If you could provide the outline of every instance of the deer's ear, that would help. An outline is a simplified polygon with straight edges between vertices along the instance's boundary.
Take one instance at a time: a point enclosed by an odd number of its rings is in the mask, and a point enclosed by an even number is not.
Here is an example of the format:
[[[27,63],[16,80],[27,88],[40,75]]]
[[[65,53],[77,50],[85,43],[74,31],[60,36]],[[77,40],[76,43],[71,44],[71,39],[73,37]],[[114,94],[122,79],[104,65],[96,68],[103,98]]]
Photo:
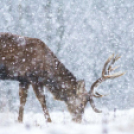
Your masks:
[[[85,88],[85,84],[84,80],[79,80],[81,81],[77,81],[77,94],[82,93],[83,93],[83,92]]]

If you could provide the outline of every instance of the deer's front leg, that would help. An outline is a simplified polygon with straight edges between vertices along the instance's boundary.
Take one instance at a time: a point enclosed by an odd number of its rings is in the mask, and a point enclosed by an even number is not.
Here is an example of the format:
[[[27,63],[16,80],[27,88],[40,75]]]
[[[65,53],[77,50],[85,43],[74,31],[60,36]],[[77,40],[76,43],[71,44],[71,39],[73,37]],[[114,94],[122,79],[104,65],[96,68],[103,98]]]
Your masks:
[[[46,121],[49,122],[51,122],[51,119],[48,111],[46,106],[46,102],[44,93],[43,86],[41,83],[37,83],[35,84],[36,83],[32,84],[32,86],[36,96],[38,99],[42,107]]]
[[[19,122],[23,122],[23,116],[24,108],[26,101],[27,96],[27,92],[29,85],[28,83],[20,83],[19,86],[19,92],[20,102],[19,113],[18,120]]]

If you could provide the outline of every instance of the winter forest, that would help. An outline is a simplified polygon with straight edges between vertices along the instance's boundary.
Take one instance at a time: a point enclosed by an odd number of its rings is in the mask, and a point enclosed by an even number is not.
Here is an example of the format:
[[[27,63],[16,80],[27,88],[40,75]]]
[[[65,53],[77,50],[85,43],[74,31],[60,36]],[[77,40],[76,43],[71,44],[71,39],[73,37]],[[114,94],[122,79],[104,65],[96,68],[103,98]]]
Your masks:
[[[53,122],[49,123],[46,122],[40,105],[33,91],[31,86],[29,87],[27,100],[24,113],[24,120],[22,124],[17,122],[20,102],[19,101],[19,84],[17,81],[5,80],[7,81],[0,80],[0,134],[6,134],[13,133],[11,134],[35,133],[44,134],[42,133],[51,134],[90,134],[133,134],[134,132],[134,79],[134,43],[134,1],[130,0],[82,0],[17,0],[0,0],[0,32],[9,32],[17,35],[41,39],[65,66],[78,80],[84,80],[85,82],[86,90],[89,91],[92,84],[94,82],[102,75],[102,70],[105,62],[111,54],[120,55],[122,57],[116,62],[114,66],[119,66],[119,69],[115,70],[114,73],[119,72],[125,72],[125,74],[119,78],[108,80],[100,84],[95,90],[101,94],[105,94],[107,95],[101,98],[94,99],[97,108],[102,109],[103,113],[95,113],[92,109],[89,103],[87,104],[83,116],[82,124],[78,124],[71,121],[71,117],[65,104],[63,101],[54,100],[53,96],[44,86],[44,92],[46,97],[46,101],[49,112]]]

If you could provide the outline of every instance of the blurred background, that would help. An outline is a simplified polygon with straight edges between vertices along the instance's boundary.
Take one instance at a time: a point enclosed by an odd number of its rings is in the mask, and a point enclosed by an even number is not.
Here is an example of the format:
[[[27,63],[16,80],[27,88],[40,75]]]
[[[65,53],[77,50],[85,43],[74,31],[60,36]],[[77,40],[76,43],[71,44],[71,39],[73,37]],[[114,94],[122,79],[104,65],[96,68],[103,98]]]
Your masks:
[[[86,84],[86,88],[89,92],[91,85],[95,80],[101,76],[102,69],[105,62],[110,55],[114,53],[122,56],[116,64],[116,65],[120,65],[120,69],[117,69],[117,71],[126,71],[125,75],[119,78],[112,80],[107,81],[102,83],[96,90],[104,94],[110,94],[102,99],[96,99],[95,102],[98,107],[102,108],[104,107],[110,110],[117,109],[127,109],[134,108],[134,58],[134,44],[133,46],[134,38],[134,1],[130,0],[108,0],[62,0],[64,1],[58,0],[3,0],[5,1],[0,0],[0,32],[10,32],[24,36],[38,38],[44,41],[66,67],[76,76],[78,80],[84,79]],[[18,86],[18,82],[8,81],[0,81],[0,112],[10,111],[14,111],[18,112],[19,103]],[[38,112],[42,111],[40,105],[33,92],[32,88],[30,86],[28,100],[26,104],[26,111]],[[47,95],[47,104],[50,110],[62,110],[66,109],[64,102],[56,101],[54,100],[52,95],[44,88],[44,91]]]

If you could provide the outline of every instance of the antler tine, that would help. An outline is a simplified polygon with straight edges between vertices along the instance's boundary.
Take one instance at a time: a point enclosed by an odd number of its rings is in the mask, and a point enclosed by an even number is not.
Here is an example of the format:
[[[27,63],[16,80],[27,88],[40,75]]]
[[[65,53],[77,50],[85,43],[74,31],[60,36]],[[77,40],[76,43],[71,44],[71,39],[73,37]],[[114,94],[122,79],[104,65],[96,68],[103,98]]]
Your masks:
[[[97,92],[95,92],[94,96],[95,98],[99,98],[109,95],[107,94],[104,95]]]
[[[112,71],[118,68],[119,67],[112,68],[112,66],[115,62],[116,61],[122,56],[120,56],[116,55],[113,59],[113,61],[112,61],[110,66],[109,64],[108,70],[108,74]]]
[[[121,73],[115,73],[111,75],[105,75],[104,78],[107,79],[111,79],[119,77],[125,74],[125,72]]]
[[[110,65],[107,64],[108,67],[109,65],[108,70],[108,74],[106,73],[101,76],[107,79],[110,78],[111,78],[111,79],[119,77],[125,74],[126,73],[116,73],[112,75],[109,75],[109,73],[118,68],[119,68],[119,66],[112,68],[112,66],[115,62],[116,61],[122,56],[117,55],[114,57],[111,58],[111,55],[110,58],[109,57],[105,64],[106,64],[108,60],[110,64],[109,58],[111,60],[112,60]],[[105,70],[106,70],[105,65],[104,66],[103,70]],[[111,59],[113,58],[113,60]],[[105,72],[106,72],[107,71],[105,71]]]
[[[104,65],[102,72],[102,76],[105,76],[103,75],[107,74],[107,70],[106,72],[107,68],[107,67],[110,61],[114,58],[114,54],[112,54],[107,60]]]
[[[95,112],[99,113],[103,111],[97,109],[95,106],[94,102],[93,97],[100,98],[104,96],[105,96],[107,95],[103,95],[97,92],[94,93],[94,88],[98,86],[99,84],[108,79],[111,79],[119,77],[125,74],[126,73],[117,73],[110,75],[109,74],[110,72],[118,68],[118,66],[113,68],[112,69],[112,65],[116,62],[114,61],[117,61],[121,56],[116,55],[114,58],[114,54],[112,54],[107,60],[104,65],[102,72],[102,76],[94,82],[91,86],[91,88],[89,92],[89,99],[91,106]]]
[[[117,66],[113,68],[110,66],[109,65],[108,71],[110,72],[115,70],[119,68],[119,66]]]
[[[122,57],[117,55],[116,54],[115,61],[116,61],[120,58]]]

